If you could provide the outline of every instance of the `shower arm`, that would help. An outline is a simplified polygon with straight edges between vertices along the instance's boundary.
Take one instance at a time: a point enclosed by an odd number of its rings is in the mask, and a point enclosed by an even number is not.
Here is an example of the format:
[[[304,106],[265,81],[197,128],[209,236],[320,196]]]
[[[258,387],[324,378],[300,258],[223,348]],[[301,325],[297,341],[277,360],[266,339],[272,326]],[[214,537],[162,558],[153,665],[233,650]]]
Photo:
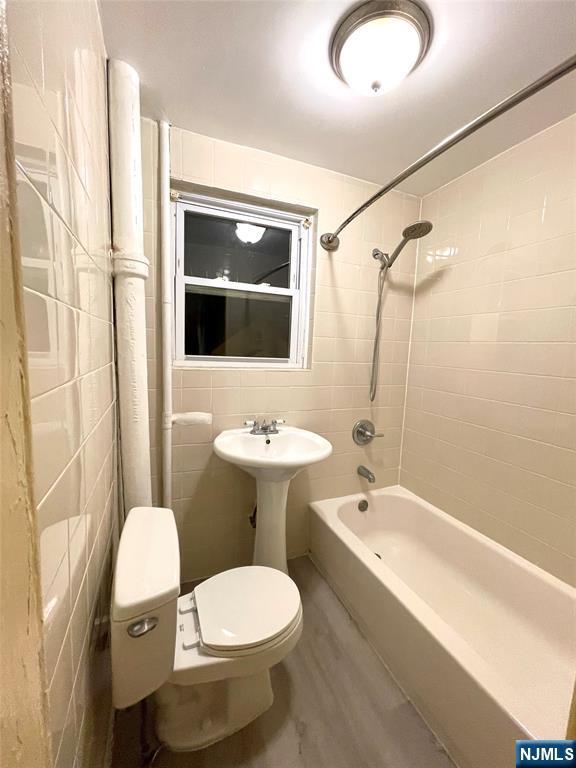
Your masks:
[[[502,101],[447,137],[399,174],[378,191],[341,223],[334,233],[324,233],[320,239],[321,246],[327,251],[337,251],[339,246],[339,234],[354,220],[374,203],[386,194],[436,158],[461,141],[509,110],[553,83],[576,68],[576,55],[573,55],[532,83]]]

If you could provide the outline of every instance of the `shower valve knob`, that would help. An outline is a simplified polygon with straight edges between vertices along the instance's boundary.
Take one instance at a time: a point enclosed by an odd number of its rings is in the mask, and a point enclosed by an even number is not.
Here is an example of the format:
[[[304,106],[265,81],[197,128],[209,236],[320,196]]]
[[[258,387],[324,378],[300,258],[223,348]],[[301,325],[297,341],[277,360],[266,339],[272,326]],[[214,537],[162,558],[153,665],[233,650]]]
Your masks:
[[[355,443],[362,446],[369,444],[374,438],[384,437],[384,433],[375,431],[375,426],[370,420],[361,420],[356,422],[352,431],[352,436]]]

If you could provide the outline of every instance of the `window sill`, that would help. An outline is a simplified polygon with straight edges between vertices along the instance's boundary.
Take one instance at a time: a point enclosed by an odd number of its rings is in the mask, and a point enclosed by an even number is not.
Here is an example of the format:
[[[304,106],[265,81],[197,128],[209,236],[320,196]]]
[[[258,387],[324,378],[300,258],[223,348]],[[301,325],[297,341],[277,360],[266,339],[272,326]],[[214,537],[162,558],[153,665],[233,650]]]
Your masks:
[[[173,369],[189,370],[193,369],[238,370],[263,370],[274,371],[283,370],[302,371],[309,370],[304,363],[299,364],[290,362],[284,362],[275,364],[270,362],[254,363],[248,363],[244,361],[231,362],[199,361],[173,359],[172,364]]]

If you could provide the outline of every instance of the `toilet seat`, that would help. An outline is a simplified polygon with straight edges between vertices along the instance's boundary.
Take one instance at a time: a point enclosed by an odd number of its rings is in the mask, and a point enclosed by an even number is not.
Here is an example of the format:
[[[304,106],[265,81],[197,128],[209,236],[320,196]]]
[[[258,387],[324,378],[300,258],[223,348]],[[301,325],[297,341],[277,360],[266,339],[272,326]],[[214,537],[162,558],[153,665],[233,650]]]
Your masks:
[[[279,570],[261,566],[248,566],[228,570],[201,583],[194,591],[199,630],[202,647],[207,653],[220,656],[236,656],[257,652],[289,632],[299,620],[301,611],[300,593],[291,578]]]
[[[203,651],[210,655],[221,658],[234,658],[252,656],[274,648],[283,643],[286,637],[290,635],[293,631],[302,621],[302,610],[300,608],[290,625],[280,634],[268,641],[243,648],[237,648],[225,650],[221,649],[214,649],[202,643],[201,647]]]
[[[202,583],[194,592],[178,598],[178,617],[173,672],[169,679],[170,684],[186,686],[256,674],[278,663],[294,648],[302,632],[303,620],[300,596],[296,585],[283,572],[260,566],[247,566],[220,574]],[[229,639],[228,647],[215,647],[205,644],[201,629],[201,620],[208,629],[208,638],[219,638],[217,616],[226,618],[224,607],[230,605],[230,595],[235,595],[233,618],[219,624],[221,631],[232,627],[237,633]],[[254,627],[243,634],[239,631],[248,623],[249,612],[257,610],[259,598],[270,599],[271,594],[276,596],[276,602],[266,622],[258,624],[261,630],[258,634]],[[228,598],[217,595],[215,589],[222,590],[225,582],[237,584],[228,594]],[[216,607],[212,610],[206,598],[214,597]],[[200,590],[200,600],[197,594],[198,588],[209,583],[209,589]],[[287,599],[284,605],[280,605],[279,595]],[[280,587],[276,593],[272,588],[272,583]],[[249,595],[241,589],[248,590],[250,585]]]
[[[187,629],[181,615],[179,617],[172,674],[169,679],[170,683],[182,686],[193,685],[251,675],[270,668],[282,660],[295,646],[301,634],[303,623],[301,610],[293,626],[286,633],[261,647],[254,648],[250,651],[231,656],[214,655],[205,651],[200,642],[190,643],[192,633]],[[189,622],[196,619],[195,614],[189,614]],[[180,597],[178,603],[184,603],[185,598]]]

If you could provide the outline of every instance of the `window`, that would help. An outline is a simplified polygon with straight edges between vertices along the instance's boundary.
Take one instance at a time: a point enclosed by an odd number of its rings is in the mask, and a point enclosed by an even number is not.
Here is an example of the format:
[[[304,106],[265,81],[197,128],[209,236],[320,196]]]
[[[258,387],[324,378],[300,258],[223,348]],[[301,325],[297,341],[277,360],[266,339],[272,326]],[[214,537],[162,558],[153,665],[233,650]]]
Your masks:
[[[309,262],[310,220],[303,215],[234,202],[229,202],[198,196],[175,202],[175,246],[176,254],[175,281],[175,339],[177,359],[198,365],[217,366],[303,367],[308,333],[310,267]]]

